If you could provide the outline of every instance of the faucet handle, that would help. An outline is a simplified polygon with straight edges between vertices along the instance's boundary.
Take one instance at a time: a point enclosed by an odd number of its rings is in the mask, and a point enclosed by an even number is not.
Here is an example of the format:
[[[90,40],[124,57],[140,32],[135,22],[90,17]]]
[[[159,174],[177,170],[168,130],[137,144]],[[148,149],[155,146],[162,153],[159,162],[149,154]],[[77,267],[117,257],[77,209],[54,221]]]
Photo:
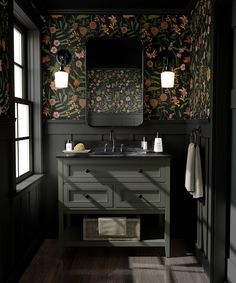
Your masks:
[[[112,129],[110,132],[110,141],[112,141],[114,137],[113,133],[114,133]]]
[[[107,152],[107,149],[108,145],[109,144],[105,143],[104,148],[104,152]]]

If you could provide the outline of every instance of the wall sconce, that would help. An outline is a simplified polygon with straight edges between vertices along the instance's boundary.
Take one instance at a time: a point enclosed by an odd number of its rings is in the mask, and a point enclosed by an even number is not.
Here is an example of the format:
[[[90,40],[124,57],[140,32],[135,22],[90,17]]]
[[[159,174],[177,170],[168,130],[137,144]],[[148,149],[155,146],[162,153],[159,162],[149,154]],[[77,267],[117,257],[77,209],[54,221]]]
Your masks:
[[[71,53],[68,50],[62,49],[57,52],[56,57],[57,61],[60,65],[60,70],[55,73],[55,87],[58,88],[67,88],[68,86],[68,74],[64,69],[65,66],[70,63],[72,57]]]
[[[163,69],[161,75],[161,87],[164,88],[173,88],[174,86],[174,82],[175,74],[171,69],[169,63],[172,55],[170,51],[164,50],[161,53],[163,60]]]

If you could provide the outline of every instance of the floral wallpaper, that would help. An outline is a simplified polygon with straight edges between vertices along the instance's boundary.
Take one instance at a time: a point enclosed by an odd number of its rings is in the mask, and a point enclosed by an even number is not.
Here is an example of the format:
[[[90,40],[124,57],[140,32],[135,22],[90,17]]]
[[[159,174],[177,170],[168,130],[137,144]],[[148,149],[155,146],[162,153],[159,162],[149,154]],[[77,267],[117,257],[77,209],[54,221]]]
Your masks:
[[[192,34],[192,57],[192,62],[190,66],[190,72],[191,76],[190,83],[190,98],[191,112],[190,117],[193,119],[206,119],[210,117],[210,103],[211,99],[210,95],[212,91],[212,35],[212,12],[213,14],[212,5],[212,0],[207,0],[205,1],[201,0],[197,2],[195,9],[191,12],[192,22],[191,28]]]
[[[8,75],[9,70],[8,49],[8,14],[7,10],[8,2],[7,0],[1,0],[0,3],[0,19],[1,17],[0,26],[0,117],[6,116],[8,114],[9,106],[9,73]]]
[[[89,69],[87,72],[87,92],[88,106],[90,111],[98,113],[127,113],[138,112],[143,111],[142,78],[142,74],[140,69],[99,69]]]
[[[212,8],[212,0],[199,0],[190,15],[134,15],[130,14],[82,15],[75,14],[53,15],[45,17],[45,24],[42,32],[43,68],[43,115],[45,119],[81,119],[85,114],[86,104],[91,111],[134,111],[140,107],[140,101],[129,100],[130,95],[123,93],[120,97],[121,102],[118,107],[111,107],[117,99],[118,87],[115,81],[115,72],[112,76],[114,93],[111,101],[105,93],[105,83],[103,87],[103,93],[95,97],[91,93],[95,87],[88,76],[88,96],[86,96],[86,53],[85,49],[87,39],[94,37],[111,37],[138,38],[143,42],[144,50],[144,62],[143,107],[144,119],[174,120],[193,119],[205,119],[210,117],[210,94],[212,90]],[[67,48],[72,54],[72,62],[65,69],[69,74],[69,87],[65,89],[56,89],[54,81],[54,73],[58,70],[59,66],[56,60],[57,50]],[[172,55],[171,66],[175,73],[175,87],[168,89],[162,89],[160,85],[160,75],[163,65],[158,56],[165,49],[169,50]],[[106,80],[107,73],[98,72],[101,81]],[[136,96],[135,82],[129,90]]]
[[[165,120],[189,119],[191,114],[189,105],[190,93],[191,35],[189,17],[185,15],[114,15],[82,15],[66,14],[64,15],[52,15],[45,18],[45,25],[43,29],[43,40],[42,45],[43,55],[42,59],[43,65],[43,116],[47,119],[81,119],[85,113],[86,102],[86,71],[85,64],[86,56],[85,52],[86,40],[91,37],[131,37],[140,38],[144,46],[144,100],[143,105],[144,117],[146,120],[154,118]],[[56,52],[62,48],[67,48],[72,54],[72,63],[65,68],[69,75],[69,87],[65,89],[56,89],[54,81],[54,73],[58,70],[59,66],[56,60]],[[168,49],[172,54],[173,59],[171,65],[175,72],[175,87],[171,89],[162,89],[160,85],[160,76],[163,66],[158,57],[159,53],[164,49]],[[127,109],[132,109],[128,97],[123,101],[128,105]],[[103,100],[106,96],[100,96],[99,105],[106,104]],[[134,107],[139,107],[138,104]]]

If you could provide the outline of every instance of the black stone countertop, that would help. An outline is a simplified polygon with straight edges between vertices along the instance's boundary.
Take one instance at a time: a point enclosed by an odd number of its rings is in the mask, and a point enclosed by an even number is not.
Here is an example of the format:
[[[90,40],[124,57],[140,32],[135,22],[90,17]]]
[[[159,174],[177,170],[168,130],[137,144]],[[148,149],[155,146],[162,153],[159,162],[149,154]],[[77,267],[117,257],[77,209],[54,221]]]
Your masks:
[[[150,149],[146,150],[142,150],[140,146],[140,142],[128,141],[116,141],[115,152],[112,152],[112,143],[108,141],[109,142],[100,142],[88,141],[84,141],[86,149],[90,149],[90,152],[68,152],[64,153],[63,150],[57,154],[56,158],[169,158],[172,156],[165,152],[161,153],[157,153]],[[104,145],[107,144],[106,152]],[[123,146],[121,153],[121,145]]]
[[[157,153],[149,151],[146,152],[142,151],[134,152],[136,151],[122,152],[108,152],[96,151],[92,151],[88,153],[81,153],[77,152],[73,153],[63,153],[63,152],[57,155],[57,158],[168,158],[172,157],[168,154],[166,153]]]

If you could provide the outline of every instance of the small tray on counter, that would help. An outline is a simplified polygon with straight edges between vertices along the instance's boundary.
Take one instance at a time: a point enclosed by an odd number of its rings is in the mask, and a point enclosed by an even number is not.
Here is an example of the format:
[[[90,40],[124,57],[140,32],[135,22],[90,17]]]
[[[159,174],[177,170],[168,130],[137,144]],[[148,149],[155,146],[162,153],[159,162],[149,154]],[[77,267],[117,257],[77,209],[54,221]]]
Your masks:
[[[86,149],[83,151],[77,151],[72,150],[70,151],[64,150],[61,152],[65,153],[80,154],[88,153],[92,150],[90,149]]]

